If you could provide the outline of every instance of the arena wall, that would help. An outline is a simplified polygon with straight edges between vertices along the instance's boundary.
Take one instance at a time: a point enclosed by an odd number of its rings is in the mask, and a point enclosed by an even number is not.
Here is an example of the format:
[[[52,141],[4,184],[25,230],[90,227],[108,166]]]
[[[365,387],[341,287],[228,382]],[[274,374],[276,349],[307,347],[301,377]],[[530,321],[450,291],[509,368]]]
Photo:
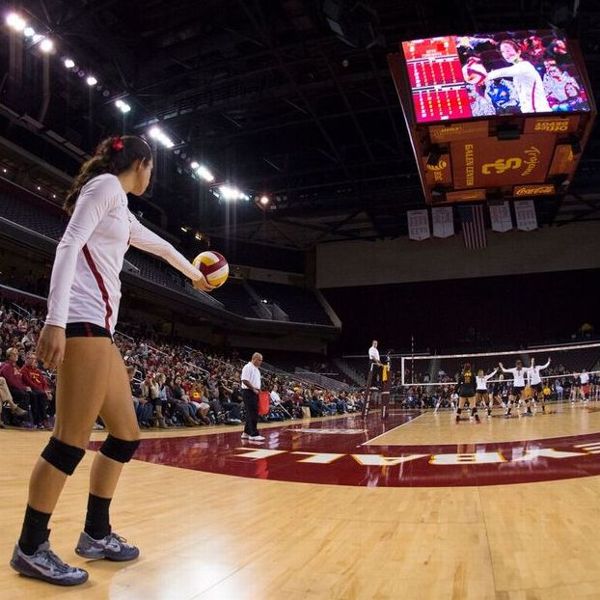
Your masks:
[[[336,242],[318,245],[316,256],[316,286],[321,289],[385,284],[472,278],[543,272],[566,271],[577,269],[591,269],[600,267],[600,224],[596,222],[582,222],[560,227],[547,227],[531,232],[512,231],[504,234],[487,231],[487,248],[480,250],[465,249],[461,233],[449,239],[431,239],[420,242],[412,241],[405,237],[392,240]]]

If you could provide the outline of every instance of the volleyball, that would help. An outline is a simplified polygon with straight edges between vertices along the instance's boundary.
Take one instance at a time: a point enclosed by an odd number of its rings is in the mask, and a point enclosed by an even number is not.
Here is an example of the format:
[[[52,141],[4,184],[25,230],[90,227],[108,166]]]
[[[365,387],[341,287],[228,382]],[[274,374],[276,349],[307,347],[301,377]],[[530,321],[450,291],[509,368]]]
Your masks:
[[[467,61],[467,62],[462,68],[464,80],[468,83],[474,85],[478,85],[483,83],[487,75],[487,70],[479,60],[472,58]]]
[[[220,253],[213,251],[205,251],[197,255],[192,264],[201,271],[208,283],[216,289],[225,283],[229,274],[229,266],[227,261]]]

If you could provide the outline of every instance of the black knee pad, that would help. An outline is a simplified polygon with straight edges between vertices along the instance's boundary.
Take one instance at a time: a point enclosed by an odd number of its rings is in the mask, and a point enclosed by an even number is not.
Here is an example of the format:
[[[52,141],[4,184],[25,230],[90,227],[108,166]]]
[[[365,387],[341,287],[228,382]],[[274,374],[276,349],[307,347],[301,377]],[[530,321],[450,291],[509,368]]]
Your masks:
[[[139,445],[140,440],[129,441],[116,438],[109,434],[99,450],[103,455],[118,462],[125,463],[130,461]]]
[[[81,448],[69,445],[52,436],[41,455],[46,461],[62,472],[68,475],[72,475],[79,463],[85,455],[85,450]]]

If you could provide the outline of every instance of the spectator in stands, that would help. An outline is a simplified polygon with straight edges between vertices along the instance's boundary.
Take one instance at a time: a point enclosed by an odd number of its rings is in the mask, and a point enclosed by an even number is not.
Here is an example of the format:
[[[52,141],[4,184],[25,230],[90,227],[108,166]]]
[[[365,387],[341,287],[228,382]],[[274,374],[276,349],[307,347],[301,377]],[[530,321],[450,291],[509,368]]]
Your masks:
[[[196,410],[195,415],[196,420],[206,425],[212,424],[209,417],[210,408],[210,404],[207,397],[205,395],[205,387],[198,381],[193,381],[190,388],[189,395],[189,401],[194,405]]]
[[[282,399],[282,406],[292,419],[302,414],[299,415],[294,402],[294,391],[287,390]]]
[[[7,405],[7,409],[12,413],[13,417],[20,419],[27,416],[28,412],[19,406],[14,402],[13,398],[5,378],[0,376],[0,401],[2,404],[2,406]],[[1,411],[0,414],[0,422],[3,426],[4,424],[1,417]]]
[[[335,398],[332,393],[328,392],[320,392],[319,395],[322,401],[324,408],[324,412],[329,414],[330,416],[337,414],[337,403]]]
[[[38,367],[37,357],[35,352],[28,352],[26,356],[26,361],[21,370],[23,381],[30,389],[32,412],[35,410],[38,414],[34,418],[34,423],[39,428],[52,428],[48,420],[48,407],[53,401],[53,395],[48,381],[46,377]]]
[[[0,366],[0,377],[3,377],[6,381],[8,388],[13,399],[23,410],[28,411],[31,409],[33,418],[34,409],[31,402],[31,388],[24,383],[20,368],[16,365],[19,356],[19,352],[17,348],[12,347],[7,350],[6,355],[7,360]],[[36,416],[39,416],[36,406]]]
[[[319,417],[323,416],[326,410],[319,393],[317,389],[313,388],[310,394],[310,408],[311,416],[315,417]]]
[[[238,382],[233,382],[230,397],[230,402],[232,405],[231,413],[230,414],[231,418],[236,419],[241,421],[242,415],[243,396]]]
[[[144,380],[141,385],[141,393],[143,398],[153,406],[153,423],[155,427],[168,428],[163,415],[163,408],[159,393],[160,389],[153,373],[148,372]]]
[[[347,392],[343,389],[339,394],[336,399],[337,412],[340,414],[344,414],[348,412],[347,401]]]
[[[233,389],[228,389],[222,379],[218,379],[218,386],[219,394],[218,401],[225,416],[225,424],[241,424],[241,406],[239,402],[234,402],[230,399],[233,395]]]
[[[181,378],[177,377],[173,382],[168,378],[166,378],[164,388],[169,402],[173,407],[172,412],[177,418],[187,426],[197,426],[200,422],[195,419],[196,407],[190,402],[188,397],[181,386]]]
[[[564,397],[564,388],[559,378],[558,380],[555,380],[554,387],[558,401],[563,401]]]
[[[134,377],[136,369],[134,365],[129,365],[126,370],[130,383],[132,399],[134,405],[137,422],[140,428],[147,428],[151,427],[151,423],[153,411],[153,405],[147,398],[143,396],[140,383],[134,381]]]
[[[30,328],[21,339],[21,343],[26,351],[28,351],[34,348],[36,343],[35,333]]]

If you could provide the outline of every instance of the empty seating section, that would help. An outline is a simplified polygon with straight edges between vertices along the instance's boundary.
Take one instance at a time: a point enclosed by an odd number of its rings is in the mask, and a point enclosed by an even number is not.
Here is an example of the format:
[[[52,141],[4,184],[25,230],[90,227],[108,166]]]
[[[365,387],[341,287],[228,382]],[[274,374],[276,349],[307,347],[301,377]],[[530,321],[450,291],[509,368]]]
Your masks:
[[[29,202],[26,193],[20,191],[13,196],[6,192],[0,192],[0,216],[14,223],[58,241],[64,232],[68,219],[59,213],[56,207],[48,206],[46,210],[34,197]],[[252,287],[258,296],[268,298],[279,306],[289,317],[291,321],[327,325],[331,323],[314,293],[308,290],[291,286],[258,282],[252,282]],[[136,274],[158,285],[177,290],[209,303],[210,298],[197,294],[190,287],[187,279],[165,262],[131,247],[125,258],[137,269]],[[226,310],[244,317],[257,318],[257,312],[252,308],[256,303],[241,281],[232,279],[223,287],[211,293],[210,297],[222,304]]]
[[[139,275],[161,286],[172,288],[185,292],[187,279],[165,262],[154,258],[140,251],[130,248],[126,255],[126,259],[139,269]]]
[[[252,300],[243,286],[241,281],[230,279],[227,284],[212,292],[211,296],[220,301],[228,311],[246,317],[256,318],[256,313],[251,309]]]
[[[327,325],[332,324],[327,314],[314,293],[310,290],[295,286],[257,281],[253,280],[249,282],[252,288],[263,298],[269,302],[276,303],[284,312],[288,314],[290,321]]]
[[[59,240],[63,233],[66,226],[67,221],[66,217],[62,218],[59,214],[52,214],[50,211],[46,212],[20,199],[16,200],[6,193],[0,193],[0,216],[17,224],[56,240]]]

